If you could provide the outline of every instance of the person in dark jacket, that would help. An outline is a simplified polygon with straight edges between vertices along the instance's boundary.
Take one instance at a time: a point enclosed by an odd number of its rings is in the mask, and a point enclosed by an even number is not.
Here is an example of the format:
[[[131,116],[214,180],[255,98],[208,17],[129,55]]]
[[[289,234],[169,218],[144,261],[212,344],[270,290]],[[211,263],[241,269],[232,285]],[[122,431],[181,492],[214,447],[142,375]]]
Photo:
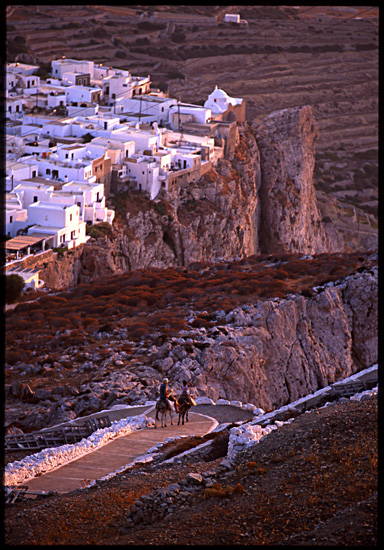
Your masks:
[[[168,378],[164,378],[162,383],[160,387],[160,399],[165,401],[167,405],[167,408],[171,410],[171,405],[170,400],[174,400],[172,393],[169,389],[168,384],[169,381]]]

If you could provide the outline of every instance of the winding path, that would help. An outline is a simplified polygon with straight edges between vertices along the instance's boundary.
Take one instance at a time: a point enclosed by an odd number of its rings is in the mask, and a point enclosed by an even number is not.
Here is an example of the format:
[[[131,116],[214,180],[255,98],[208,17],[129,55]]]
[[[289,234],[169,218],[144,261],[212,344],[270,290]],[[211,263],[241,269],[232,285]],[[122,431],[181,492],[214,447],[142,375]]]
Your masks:
[[[170,426],[167,418],[167,428],[146,428],[135,431],[125,436],[117,437],[100,448],[43,475],[24,481],[22,485],[27,485],[29,491],[56,491],[60,493],[66,493],[85,486],[91,482],[101,478],[129,464],[142,455],[152,447],[170,437],[185,435],[203,435],[211,431],[218,424],[215,420],[207,416],[189,412],[189,422],[179,426],[177,424],[178,415],[174,415],[173,420],[174,424]],[[111,420],[118,420],[125,417],[144,413],[148,416],[154,416],[153,406],[145,410],[141,407],[108,411]]]

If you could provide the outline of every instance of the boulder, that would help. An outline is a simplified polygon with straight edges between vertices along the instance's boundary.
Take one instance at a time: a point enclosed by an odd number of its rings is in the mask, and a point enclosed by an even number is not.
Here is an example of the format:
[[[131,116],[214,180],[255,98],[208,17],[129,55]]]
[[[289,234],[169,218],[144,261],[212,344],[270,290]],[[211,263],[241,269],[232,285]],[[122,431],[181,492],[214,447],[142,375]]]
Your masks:
[[[215,405],[215,403],[211,398],[204,396],[200,396],[202,397],[196,397],[195,402],[196,400],[197,405]]]

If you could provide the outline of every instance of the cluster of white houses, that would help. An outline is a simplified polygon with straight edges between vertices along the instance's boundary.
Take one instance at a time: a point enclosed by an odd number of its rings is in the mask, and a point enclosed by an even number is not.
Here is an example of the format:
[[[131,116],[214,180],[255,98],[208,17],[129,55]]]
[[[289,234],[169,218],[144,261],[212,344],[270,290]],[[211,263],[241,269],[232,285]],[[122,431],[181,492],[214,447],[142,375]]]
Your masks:
[[[39,250],[64,246],[69,249],[87,242],[86,225],[104,221],[112,224],[115,212],[106,206],[108,196],[129,187],[146,191],[153,200],[162,188],[171,193],[175,186],[195,181],[215,164],[219,158],[229,156],[235,148],[237,132],[236,123],[245,121],[245,103],[243,99],[230,97],[217,86],[202,106],[182,103],[157,90],[152,91],[150,77],[132,76],[129,71],[95,64],[91,61],[62,58],[51,62],[51,76],[43,81],[36,73],[40,67],[21,63],[8,63],[6,67],[6,174],[4,187],[6,195],[5,245],[8,261]]]

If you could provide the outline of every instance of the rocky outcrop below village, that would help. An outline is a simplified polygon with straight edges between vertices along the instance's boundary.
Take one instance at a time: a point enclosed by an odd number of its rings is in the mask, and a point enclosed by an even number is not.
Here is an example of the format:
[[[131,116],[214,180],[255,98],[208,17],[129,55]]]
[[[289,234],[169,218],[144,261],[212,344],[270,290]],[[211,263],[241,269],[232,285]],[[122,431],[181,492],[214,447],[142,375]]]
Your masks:
[[[103,356],[97,351],[80,355],[76,345],[62,351],[62,355],[52,364],[28,364],[21,362],[12,365],[5,365],[6,371],[16,382],[5,387],[6,401],[6,423],[8,427],[16,426],[25,431],[35,430],[117,405],[139,405],[155,399],[162,379],[166,375],[177,394],[184,378],[194,383],[194,396],[206,396],[216,401],[220,398],[251,403],[267,411],[283,406],[377,363],[378,333],[378,286],[377,259],[373,258],[371,266],[337,282],[314,288],[312,296],[292,294],[282,299],[259,301],[238,307],[227,313],[219,310],[211,313],[215,318],[215,325],[210,328],[190,327],[199,312],[187,311],[189,329],[180,331],[179,335],[162,342],[130,342],[127,330],[123,328],[113,328],[110,333],[94,333],[106,351]],[[38,385],[38,378],[51,379],[50,388],[33,391],[28,384],[18,382],[26,375]],[[88,381],[74,387],[65,383],[69,370]],[[122,340],[130,345],[130,354],[118,350]],[[79,364],[79,355],[84,359]]]
[[[117,194],[114,200],[118,208],[111,236],[102,236],[60,256],[54,255],[50,261],[36,259],[35,267],[41,270],[40,277],[50,287],[59,289],[93,281],[100,277],[148,267],[163,268],[187,265],[194,262],[241,257],[262,253],[287,252],[314,253],[342,251],[348,247],[332,222],[323,223],[317,204],[313,176],[316,142],[318,134],[317,125],[310,106],[274,112],[260,124],[251,126],[246,123],[239,126],[237,146],[232,158],[220,160],[217,165],[195,182],[181,186],[169,193],[161,193],[154,201],[132,194]]]
[[[253,125],[261,160],[261,182],[259,196],[261,204],[261,217],[259,229],[259,241],[262,252],[271,253],[282,251],[311,253],[339,251],[343,249],[343,241],[333,225],[323,224],[321,215],[318,208],[313,178],[318,127],[310,106],[275,111],[259,125]]]

